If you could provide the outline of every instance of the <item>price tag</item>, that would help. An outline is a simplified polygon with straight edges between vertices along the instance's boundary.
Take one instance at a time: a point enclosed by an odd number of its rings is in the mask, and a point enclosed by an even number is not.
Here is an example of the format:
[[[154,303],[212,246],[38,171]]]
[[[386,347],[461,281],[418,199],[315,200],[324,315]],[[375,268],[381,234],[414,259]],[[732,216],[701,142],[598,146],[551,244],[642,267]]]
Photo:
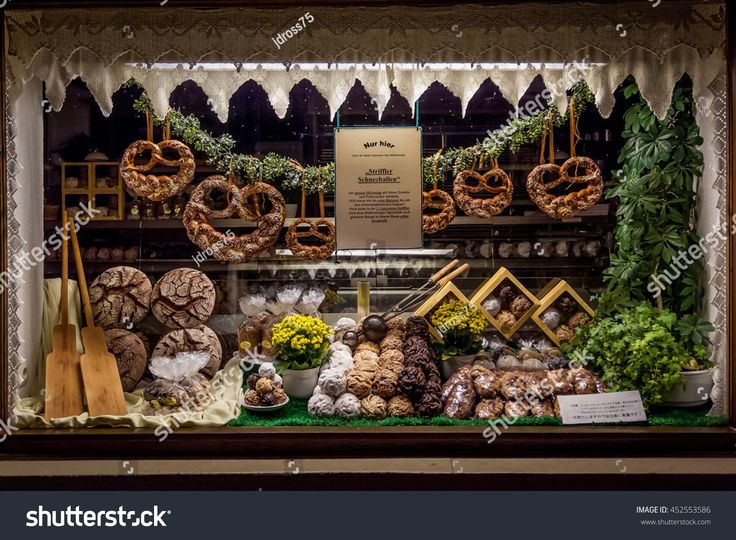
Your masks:
[[[621,392],[581,395],[561,396],[557,397],[559,403],[561,417],[564,424],[626,423],[646,421],[646,416],[639,391]]]

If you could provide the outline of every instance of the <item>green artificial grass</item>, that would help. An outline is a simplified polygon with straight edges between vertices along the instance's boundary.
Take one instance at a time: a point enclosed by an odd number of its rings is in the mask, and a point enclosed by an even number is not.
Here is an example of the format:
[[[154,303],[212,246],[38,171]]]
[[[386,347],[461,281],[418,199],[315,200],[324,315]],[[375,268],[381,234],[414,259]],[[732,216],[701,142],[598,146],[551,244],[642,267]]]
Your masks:
[[[255,413],[242,409],[240,417],[230,422],[230,426],[260,427],[281,426],[349,426],[364,427],[387,426],[488,426],[488,421],[475,419],[461,420],[453,419],[442,416],[428,419],[413,417],[406,418],[390,417],[382,420],[358,419],[344,419],[333,417],[322,418],[310,416],[307,410],[306,400],[292,399],[283,409],[274,413]],[[649,416],[649,425],[656,426],[712,426],[723,425],[727,423],[726,417],[707,417],[709,406],[691,409],[663,409],[652,412]],[[515,426],[561,425],[560,419],[550,417],[521,417],[516,420]]]

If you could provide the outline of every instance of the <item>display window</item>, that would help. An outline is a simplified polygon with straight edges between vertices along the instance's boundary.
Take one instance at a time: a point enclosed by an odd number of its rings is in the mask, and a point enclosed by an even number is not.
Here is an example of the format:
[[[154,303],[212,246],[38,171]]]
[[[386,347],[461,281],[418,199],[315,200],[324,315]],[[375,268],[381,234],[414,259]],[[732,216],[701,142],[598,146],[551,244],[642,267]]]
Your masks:
[[[11,3],[3,12],[3,129],[2,430],[9,451],[29,452],[34,441],[75,441],[58,452],[133,444],[143,452],[167,451],[155,443],[179,438],[174,452],[283,452],[280,441],[313,452],[323,437],[341,454],[390,447],[414,452],[543,450],[546,440],[569,452],[608,444],[671,453],[675,442],[706,450],[733,447],[732,251],[736,222],[732,202],[732,61],[727,47],[725,3],[620,1],[588,7],[573,3],[494,5],[288,5],[205,9],[178,6],[24,9]]]

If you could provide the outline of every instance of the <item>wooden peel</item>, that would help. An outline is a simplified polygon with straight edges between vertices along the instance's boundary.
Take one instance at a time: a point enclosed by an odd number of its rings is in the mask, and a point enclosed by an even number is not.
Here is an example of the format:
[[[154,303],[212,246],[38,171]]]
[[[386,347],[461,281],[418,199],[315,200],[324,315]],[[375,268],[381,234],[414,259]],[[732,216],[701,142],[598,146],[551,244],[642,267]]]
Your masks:
[[[94,325],[94,318],[89,297],[80,250],[74,224],[70,222],[71,228],[71,234],[76,266],[87,326],[81,330],[82,341],[84,345],[85,352],[81,357],[81,369],[87,401],[90,416],[124,416],[128,413],[116,359],[108,350],[103,329]]]
[[[84,411],[82,376],[80,365],[80,355],[76,347],[76,327],[68,322],[68,239],[66,235],[67,221],[64,226],[65,231],[62,235],[62,254],[61,299],[60,303],[61,319],[60,323],[53,328],[53,350],[46,358],[45,418],[48,422],[54,419],[81,415]]]

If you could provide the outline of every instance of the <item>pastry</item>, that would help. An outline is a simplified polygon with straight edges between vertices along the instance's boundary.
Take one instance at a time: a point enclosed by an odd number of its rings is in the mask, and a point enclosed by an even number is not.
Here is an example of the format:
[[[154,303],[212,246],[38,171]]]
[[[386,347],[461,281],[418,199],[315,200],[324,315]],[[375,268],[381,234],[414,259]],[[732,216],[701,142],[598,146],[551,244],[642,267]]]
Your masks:
[[[590,322],[590,318],[587,313],[580,311],[570,316],[568,320],[567,325],[573,330],[577,328],[585,325]]]
[[[561,314],[557,309],[553,308],[549,308],[542,313],[541,317],[541,321],[551,329],[553,330],[557,328],[561,321]]]
[[[202,272],[187,268],[180,268],[166,273],[154,286],[152,296],[152,310],[155,317],[163,324],[170,328],[190,328],[198,326],[207,321],[214,310],[215,298],[215,289],[209,278]]]
[[[499,299],[494,296],[490,296],[483,302],[482,307],[491,315],[496,317],[501,310],[501,303]]]
[[[185,144],[174,140],[166,140],[157,145],[149,141],[141,140],[133,143],[124,152],[120,167],[120,174],[127,187],[139,197],[147,198],[153,201],[160,201],[177,195],[182,192],[193,179],[195,170],[195,162],[193,154]],[[176,168],[177,172],[171,175],[162,175],[156,176],[149,173],[158,165]],[[145,152],[150,152],[150,157],[148,162],[142,165],[136,164],[136,158]],[[165,150],[173,150],[178,154],[178,158],[174,160],[166,159],[163,154]]]
[[[527,389],[527,384],[528,378],[523,372],[515,371],[506,372],[501,376],[500,385],[501,393],[506,400],[513,400],[522,399]]]
[[[369,395],[371,388],[373,378],[372,374],[358,370],[354,370],[347,375],[346,382],[346,387],[347,391],[362,399]]]
[[[532,308],[533,304],[525,295],[519,295],[515,297],[511,303],[510,310],[514,316],[518,319],[522,317],[528,310]]]
[[[89,289],[89,294],[95,323],[104,328],[124,327],[129,328],[143,319],[149,311],[151,300],[152,289],[151,282],[144,273],[134,268],[123,266],[118,266],[109,269],[98,276],[92,283]]]
[[[288,228],[286,236],[287,246],[295,257],[307,261],[316,261],[328,259],[335,250],[336,241],[335,236],[335,227],[333,223],[325,219],[313,220],[305,218],[301,218],[295,220]],[[307,238],[318,241],[320,244],[312,244],[306,245],[301,242]],[[299,228],[304,225],[308,225],[309,229]]]
[[[356,395],[346,392],[339,396],[334,403],[334,412],[336,416],[347,419],[359,417],[361,413],[361,402]]]
[[[503,330],[509,331],[512,327],[516,324],[517,320],[513,313],[507,310],[502,310],[497,317],[498,322]]]
[[[546,399],[532,403],[531,408],[531,415],[537,417],[555,417],[554,405],[555,401],[551,398],[548,399]]]
[[[473,415],[476,395],[470,376],[469,371],[464,377],[451,388],[445,401],[444,413],[448,418],[462,419],[469,418]],[[443,396],[445,391],[443,390]]]
[[[388,400],[387,409],[388,416],[401,417],[408,417],[414,415],[414,408],[410,399],[403,395],[397,395]]]
[[[422,216],[422,229],[424,233],[429,235],[434,234],[443,230],[452,222],[456,215],[455,203],[450,195],[444,191],[439,189],[435,189],[423,193],[423,211],[425,211]],[[425,212],[429,209],[438,212],[429,214]]]
[[[526,185],[527,191],[532,201],[546,214],[555,219],[560,219],[570,217],[590,208],[599,200],[603,193],[603,181],[600,169],[592,159],[585,157],[571,157],[561,167],[554,164],[543,164],[534,168],[528,176]],[[551,192],[554,188],[567,184],[587,184],[581,190],[561,195],[555,195]],[[554,180],[546,183],[545,176],[550,173],[558,177]],[[576,176],[582,168],[583,176]]]
[[[356,355],[364,351],[368,351],[372,353],[377,357],[380,353],[380,347],[377,343],[369,341],[364,342],[359,344],[355,349]]]
[[[472,366],[470,373],[474,389],[480,398],[485,399],[489,399],[501,395],[501,386],[500,381],[501,377],[494,372],[478,366]]]
[[[507,401],[504,406],[504,414],[506,418],[523,417],[528,416],[530,411],[530,406],[525,402],[521,400],[515,400],[513,401]]]
[[[574,337],[574,331],[568,326],[564,324],[560,324],[555,330],[555,334],[561,342],[567,342],[571,341]]]
[[[478,419],[493,419],[498,418],[504,413],[504,403],[502,399],[498,398],[493,398],[489,399],[483,399],[479,401],[475,408],[475,417]]]
[[[375,394],[387,400],[397,394],[399,390],[398,379],[399,378],[398,374],[393,371],[386,369],[380,369],[376,374],[373,381],[372,387],[374,394]]]
[[[387,409],[387,402],[382,398],[376,395],[369,395],[361,400],[361,413],[363,417],[374,419],[382,419],[386,417],[388,412]]]
[[[212,253],[215,258],[226,261],[241,262],[249,259],[274,245],[278,240],[285,222],[285,201],[282,194],[274,187],[262,182],[255,182],[241,189],[230,183],[221,176],[213,176],[202,181],[193,191],[183,214],[183,220],[189,239],[201,249]],[[237,217],[246,221],[253,221],[257,223],[257,230],[239,236],[219,232],[210,225],[209,219]],[[207,205],[206,201],[210,193],[216,189],[227,192],[230,197],[229,206],[223,210],[216,210]],[[261,197],[267,199],[269,210],[263,214],[258,208],[250,208],[249,201],[255,199],[259,207]]]
[[[545,384],[550,386],[554,395],[566,395],[573,394],[574,390],[571,378],[571,371],[566,369],[560,369],[556,370],[547,371]]]
[[[472,170],[461,171],[456,177],[453,186],[453,194],[458,206],[469,216],[479,218],[487,219],[502,212],[511,202],[513,194],[513,183],[503,170],[495,168],[482,175]],[[478,193],[491,194],[490,198],[473,198],[471,194],[480,194]],[[498,184],[489,186],[489,182]]]

